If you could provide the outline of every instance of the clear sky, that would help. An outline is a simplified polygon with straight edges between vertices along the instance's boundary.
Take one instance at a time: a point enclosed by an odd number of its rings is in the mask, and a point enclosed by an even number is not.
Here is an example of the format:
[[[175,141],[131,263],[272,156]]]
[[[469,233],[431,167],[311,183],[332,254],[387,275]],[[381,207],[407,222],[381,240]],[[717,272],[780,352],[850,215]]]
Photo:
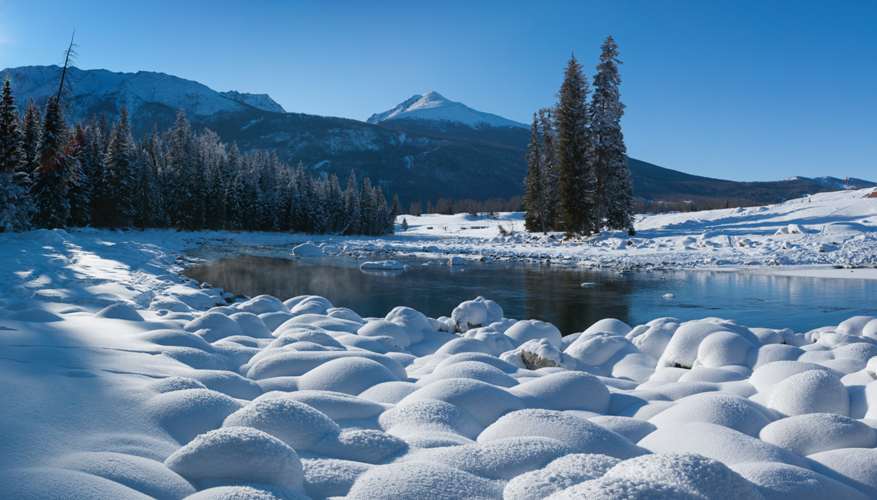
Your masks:
[[[432,90],[476,108],[525,122],[537,107],[553,104],[566,60],[573,51],[591,73],[602,38],[612,33],[622,50],[623,99],[628,107],[623,126],[631,156],[695,174],[743,180],[826,175],[877,178],[877,0],[792,1],[759,0],[525,1],[237,1],[88,1],[0,0],[0,67],[58,63],[71,30],[76,27],[80,67],[122,71],[155,70],[199,81],[215,89],[267,93],[290,111],[365,119],[372,113],[388,109],[413,94]]]

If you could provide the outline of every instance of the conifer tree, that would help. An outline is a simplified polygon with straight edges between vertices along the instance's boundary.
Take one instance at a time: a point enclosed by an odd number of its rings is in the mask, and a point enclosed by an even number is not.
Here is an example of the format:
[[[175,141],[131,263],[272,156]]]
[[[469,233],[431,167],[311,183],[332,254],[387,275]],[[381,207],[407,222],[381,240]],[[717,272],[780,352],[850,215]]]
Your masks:
[[[525,226],[528,231],[547,231],[543,214],[544,200],[542,172],[542,166],[541,139],[539,131],[539,125],[536,114],[534,114],[530,130],[530,141],[527,148],[526,158],[527,162],[527,174],[525,180],[523,203],[526,211]]]
[[[104,182],[110,195],[108,217],[109,227],[132,227],[136,217],[135,204],[137,180],[139,176],[136,151],[134,141],[129,127],[127,111],[123,106],[121,110],[119,120],[112,132],[110,142],[106,153]]]
[[[351,171],[349,175],[344,195],[344,204],[347,217],[347,221],[342,231],[345,234],[359,234],[361,231],[361,202],[358,183],[355,172]]]
[[[71,155],[71,160],[67,165],[66,179],[70,206],[70,216],[69,225],[81,227],[89,225],[91,217],[91,184],[90,179],[86,173],[82,163],[84,153],[87,149],[87,141],[85,129],[81,125],[77,125],[72,136],[68,149]]]
[[[624,111],[624,106],[620,100],[620,75],[618,67],[621,62],[618,57],[618,46],[610,35],[602,44],[600,60],[594,79],[594,90],[591,107],[591,128],[595,151],[594,156],[598,180],[597,197],[600,218],[611,229],[631,229],[632,201],[632,191],[629,168],[627,162],[625,146],[620,122]]]
[[[22,133],[9,79],[3,83],[2,96],[0,100],[0,231],[19,231],[29,228],[31,215],[30,200],[28,191],[29,183],[29,177],[22,173],[22,169],[26,160],[22,146]]]
[[[595,210],[596,178],[593,161],[593,148],[589,128],[589,116],[587,104],[588,86],[578,62],[573,55],[567,66],[563,83],[561,87],[556,111],[559,178],[560,216],[562,225],[567,234],[583,233],[589,234],[597,230],[597,224]]]
[[[558,230],[559,192],[559,175],[556,157],[556,132],[551,108],[543,108],[538,111],[539,128],[541,133],[541,171],[543,206],[542,214],[544,226],[550,230]]]
[[[43,228],[63,228],[68,222],[70,210],[69,202],[67,198],[67,174],[69,170],[68,163],[72,160],[66,149],[67,143],[67,130],[60,104],[53,96],[48,102],[42,128],[38,157],[38,164],[35,170],[31,192],[35,205],[34,225]]]

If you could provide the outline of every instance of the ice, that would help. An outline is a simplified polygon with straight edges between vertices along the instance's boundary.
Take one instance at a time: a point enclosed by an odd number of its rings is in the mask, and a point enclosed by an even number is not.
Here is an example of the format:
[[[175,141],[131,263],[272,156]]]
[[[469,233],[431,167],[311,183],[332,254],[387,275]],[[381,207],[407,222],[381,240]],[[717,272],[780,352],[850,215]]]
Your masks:
[[[324,254],[323,249],[311,242],[306,242],[295,246],[292,250],[292,254],[297,257],[322,257]]]
[[[359,269],[365,271],[403,271],[406,266],[402,263],[396,260],[382,260],[380,261],[367,261],[360,264]]]

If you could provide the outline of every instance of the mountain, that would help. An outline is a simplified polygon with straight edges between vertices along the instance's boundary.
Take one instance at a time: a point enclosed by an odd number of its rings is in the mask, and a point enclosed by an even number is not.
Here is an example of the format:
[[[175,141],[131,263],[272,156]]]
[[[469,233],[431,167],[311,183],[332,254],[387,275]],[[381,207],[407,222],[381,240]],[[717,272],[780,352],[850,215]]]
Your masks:
[[[266,111],[285,113],[286,111],[282,106],[275,101],[267,94],[260,94],[244,93],[232,90],[233,91],[220,92],[221,95],[237,102],[254,108]]]
[[[178,110],[183,110],[190,118],[214,116],[220,113],[243,112],[254,108],[282,111],[281,107],[268,96],[234,92],[220,93],[198,82],[158,72],[139,71],[135,73],[114,72],[102,69],[86,70],[72,67],[67,70],[65,113],[68,121],[79,121],[103,114],[114,119],[122,105],[127,106],[135,132],[147,132],[154,126],[162,129],[172,122]],[[42,107],[49,97],[56,94],[61,71],[60,67],[52,65],[11,68],[0,71],[0,81],[10,78],[17,99],[21,102],[31,98]]]
[[[437,92],[431,91],[423,95],[415,95],[404,101],[388,111],[374,114],[368,118],[367,123],[378,124],[393,120],[411,120],[449,123],[466,125],[470,127],[503,127],[528,128],[527,125],[493,114],[475,110],[462,103],[449,100]]]
[[[139,135],[171,126],[179,109],[185,111],[194,127],[214,129],[225,142],[235,142],[244,150],[267,150],[276,152],[280,158],[292,164],[300,162],[316,173],[336,173],[344,179],[352,171],[370,177],[388,192],[399,194],[402,202],[448,199],[472,199],[509,198],[521,195],[526,168],[524,156],[530,132],[523,124],[476,110],[432,92],[414,96],[389,111],[373,115],[368,123],[350,119],[283,112],[283,108],[265,94],[247,94],[233,91],[221,93],[195,81],[155,72],[121,73],[70,68],[69,89],[64,100],[67,121],[85,120],[101,114],[115,120],[122,103],[128,107],[133,130]],[[821,191],[875,186],[869,180],[828,178],[797,178],[772,182],[739,182],[692,175],[629,158],[635,196],[646,201],[691,202],[701,206],[766,204]],[[60,70],[57,66],[32,66],[0,70],[0,80],[11,78],[16,101],[23,104],[29,97],[41,105],[56,92]]]

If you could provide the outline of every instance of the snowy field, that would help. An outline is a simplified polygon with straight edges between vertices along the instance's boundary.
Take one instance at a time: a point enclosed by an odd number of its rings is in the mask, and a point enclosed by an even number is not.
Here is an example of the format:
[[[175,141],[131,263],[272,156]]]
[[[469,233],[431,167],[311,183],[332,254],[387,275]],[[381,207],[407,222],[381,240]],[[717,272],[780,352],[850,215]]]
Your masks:
[[[586,240],[563,241],[563,234],[529,234],[524,231],[523,213],[501,213],[496,218],[476,217],[464,214],[445,215],[403,216],[409,226],[408,231],[399,233],[403,242],[393,244],[393,249],[400,252],[457,254],[492,259],[526,259],[599,268],[625,269],[734,268],[775,268],[779,266],[877,267],[877,197],[870,197],[874,189],[822,193],[769,206],[636,216],[637,235],[632,238],[621,232],[606,232]],[[857,277],[877,278],[877,273],[871,270],[857,272]],[[812,274],[828,278],[825,270]],[[849,272],[829,274],[847,278]]]
[[[542,242],[516,234],[499,238],[497,224],[521,224],[510,215],[498,222],[454,217],[408,218],[410,231],[386,240],[262,234],[78,231],[44,231],[0,235],[0,379],[4,384],[0,415],[0,498],[183,498],[212,499],[329,498],[659,498],[808,499],[877,497],[877,317],[853,317],[838,325],[807,332],[760,328],[713,318],[684,322],[662,317],[638,326],[607,318],[564,338],[550,323],[505,318],[500,304],[484,299],[466,301],[439,319],[400,306],[381,318],[364,318],[321,297],[259,297],[228,305],[224,291],[200,286],[180,276],[183,251],[202,243],[272,245],[311,240],[297,254],[376,251],[531,258]],[[558,242],[541,252],[559,261],[637,264],[675,259],[681,266],[771,264],[770,257],[801,265],[874,265],[877,200],[855,191],[820,195],[772,207],[644,217],[638,221],[639,235],[623,248],[611,235],[576,245]],[[784,273],[808,268],[781,267]]]

